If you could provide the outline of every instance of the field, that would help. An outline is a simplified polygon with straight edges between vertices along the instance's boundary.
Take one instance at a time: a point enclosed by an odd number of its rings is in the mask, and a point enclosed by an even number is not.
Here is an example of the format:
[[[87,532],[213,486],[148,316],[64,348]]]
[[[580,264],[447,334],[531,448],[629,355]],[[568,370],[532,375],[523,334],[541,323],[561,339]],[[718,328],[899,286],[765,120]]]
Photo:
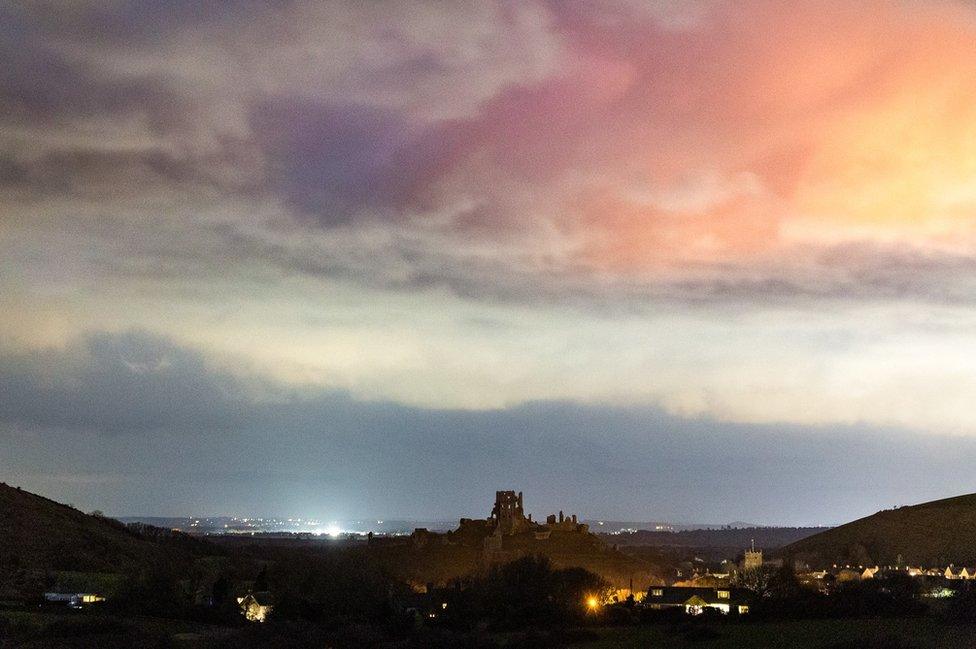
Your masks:
[[[56,609],[49,612],[0,610],[0,649],[76,649],[96,647],[100,649],[135,649],[164,647],[168,649],[206,649],[220,644],[221,640],[233,634],[236,629],[193,622],[141,616],[123,617],[113,615]]]
[[[600,640],[573,645],[575,649],[606,649],[624,647],[680,649],[684,648],[731,649],[757,648],[770,649],[959,649],[976,648],[976,625],[947,623],[938,619],[892,619],[810,620],[760,623],[712,624],[693,624],[670,627],[661,625],[603,629],[598,630]]]
[[[585,634],[595,633],[597,639],[570,645],[575,649],[639,648],[650,649],[976,649],[976,624],[949,623],[938,618],[914,619],[866,619],[723,623],[698,623],[586,629]],[[142,617],[124,620],[111,616],[16,612],[0,612],[0,647],[31,649],[97,647],[104,649],[163,646],[175,649],[206,649],[217,646],[241,646],[239,631],[259,631],[255,628],[239,630],[208,625]],[[487,636],[504,648],[522,634]],[[283,643],[279,646],[297,647],[305,644]],[[410,647],[428,646],[416,641]],[[252,642],[242,646],[263,646]]]

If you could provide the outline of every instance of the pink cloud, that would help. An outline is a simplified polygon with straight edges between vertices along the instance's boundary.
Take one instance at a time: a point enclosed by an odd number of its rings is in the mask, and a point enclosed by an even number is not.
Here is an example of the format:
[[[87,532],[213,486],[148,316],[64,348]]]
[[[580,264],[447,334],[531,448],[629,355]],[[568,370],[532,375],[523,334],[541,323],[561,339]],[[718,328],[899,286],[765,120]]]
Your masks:
[[[709,4],[692,25],[678,30],[655,15],[622,9],[616,16],[558,4],[553,21],[569,52],[556,73],[540,82],[511,86],[483,104],[477,117],[440,124],[413,152],[413,169],[403,206],[417,213],[456,211],[459,220],[506,212],[508,217],[491,219],[491,227],[531,229],[543,224],[582,240],[570,253],[574,262],[600,269],[642,270],[774,255],[797,239],[899,237],[936,242],[948,231],[969,231],[976,209],[976,166],[976,15],[950,3],[830,2],[813,3],[733,2]]]

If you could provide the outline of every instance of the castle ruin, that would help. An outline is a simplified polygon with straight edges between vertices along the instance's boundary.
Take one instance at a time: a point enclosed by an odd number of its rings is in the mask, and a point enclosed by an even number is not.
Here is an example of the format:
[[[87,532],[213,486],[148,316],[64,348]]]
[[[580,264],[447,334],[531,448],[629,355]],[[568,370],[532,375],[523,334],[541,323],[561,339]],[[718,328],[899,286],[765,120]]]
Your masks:
[[[531,514],[526,516],[524,510],[523,493],[505,490],[496,492],[495,502],[489,517],[486,521],[461,520],[461,527],[484,524],[490,533],[485,540],[485,549],[488,553],[502,551],[504,537],[532,534],[535,540],[548,540],[554,532],[577,533],[585,535],[589,530],[588,525],[579,523],[575,514],[567,517],[561,511],[557,514],[548,515],[544,524],[533,522]]]
[[[522,492],[506,491],[496,491],[496,496],[493,508],[488,520],[496,533],[502,535],[510,535],[525,531],[531,527],[532,523],[531,518],[524,515],[523,498]]]

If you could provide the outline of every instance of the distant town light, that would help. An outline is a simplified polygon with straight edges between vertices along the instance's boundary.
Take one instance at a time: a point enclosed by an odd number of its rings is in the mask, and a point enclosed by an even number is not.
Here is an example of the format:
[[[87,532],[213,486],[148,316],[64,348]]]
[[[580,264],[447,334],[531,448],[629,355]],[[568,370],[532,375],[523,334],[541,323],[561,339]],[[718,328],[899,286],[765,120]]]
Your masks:
[[[338,538],[342,533],[341,528],[336,524],[332,524],[317,532],[320,534],[325,534],[332,538]]]

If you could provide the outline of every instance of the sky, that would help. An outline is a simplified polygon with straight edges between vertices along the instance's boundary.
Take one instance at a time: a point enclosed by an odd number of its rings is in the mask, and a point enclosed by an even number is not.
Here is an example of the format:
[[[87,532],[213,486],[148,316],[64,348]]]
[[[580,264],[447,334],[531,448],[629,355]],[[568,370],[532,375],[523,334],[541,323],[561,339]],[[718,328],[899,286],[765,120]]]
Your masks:
[[[968,460],[976,446],[976,70],[976,4],[946,1],[638,1],[316,2],[300,0],[17,0],[0,4],[0,411],[0,480],[82,507],[119,515],[214,514],[429,518],[488,515],[495,489],[523,490],[529,512],[573,511],[586,518],[787,524],[839,523],[883,508],[976,491]]]

